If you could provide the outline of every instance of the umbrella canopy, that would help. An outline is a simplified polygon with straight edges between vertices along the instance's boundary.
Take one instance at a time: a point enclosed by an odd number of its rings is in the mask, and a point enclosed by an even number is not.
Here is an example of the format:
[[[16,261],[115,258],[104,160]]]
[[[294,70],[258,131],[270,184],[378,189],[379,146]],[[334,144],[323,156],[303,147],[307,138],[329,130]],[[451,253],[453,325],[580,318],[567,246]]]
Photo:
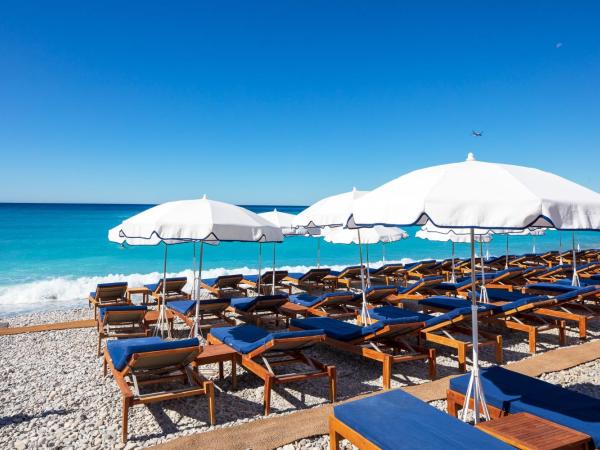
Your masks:
[[[323,227],[327,226],[332,227],[337,227],[344,226],[352,213],[354,202],[365,195],[367,191],[358,191],[354,187],[352,191],[324,198],[318,201],[297,215],[292,223],[296,227]]]
[[[476,161],[470,153],[466,161],[458,163],[441,165],[414,171],[393,180],[362,196],[354,202],[353,215],[348,222],[350,227],[378,224],[403,226],[412,225],[422,225],[429,221],[438,226],[454,228],[468,227],[498,229],[522,229],[533,226],[577,230],[600,230],[600,194],[559,176],[536,169],[519,166]]]
[[[470,382],[466,394],[465,405],[470,405],[469,400],[472,393],[475,424],[479,421],[480,410],[490,418],[479,377],[478,344],[478,334],[475,250],[475,229],[524,229],[528,227],[547,227],[576,230],[581,229],[600,230],[600,194],[556,175],[535,169],[513,165],[479,162],[470,154],[465,162],[441,165],[414,171],[395,179],[364,195],[354,202],[353,215],[349,217],[347,225],[352,228],[376,225],[423,225],[429,222],[444,228],[470,228],[471,238],[472,327],[473,363]],[[463,419],[467,419],[468,406],[463,409]]]
[[[281,212],[276,209],[272,211],[265,212],[257,214],[264,218],[281,229],[282,233],[285,235],[293,235],[297,234],[293,222],[296,216],[292,214]]]
[[[109,239],[118,238],[131,245],[155,245],[160,242],[171,244],[178,242],[210,241],[280,242],[284,239],[281,230],[268,220],[244,208],[235,205],[207,199],[205,195],[202,199],[175,201],[161,204],[140,213],[124,221],[109,233]]]
[[[419,238],[434,241],[446,242],[450,241],[454,243],[471,243],[471,238],[470,229],[462,228],[457,229],[437,227],[430,223],[425,224],[421,229],[416,232],[415,236]],[[475,230],[475,242],[490,242],[492,238],[490,230]]]
[[[360,241],[364,244],[389,243],[408,238],[408,233],[397,227],[385,227],[380,225],[370,228],[360,230]],[[331,243],[340,244],[359,244],[358,233],[356,229],[340,228],[334,228],[324,232],[324,240]]]

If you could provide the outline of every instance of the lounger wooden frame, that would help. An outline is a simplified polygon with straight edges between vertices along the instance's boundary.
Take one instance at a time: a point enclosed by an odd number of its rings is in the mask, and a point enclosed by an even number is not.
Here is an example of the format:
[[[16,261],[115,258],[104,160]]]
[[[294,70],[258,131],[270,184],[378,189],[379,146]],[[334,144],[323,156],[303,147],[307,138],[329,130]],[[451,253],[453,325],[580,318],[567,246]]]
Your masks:
[[[266,295],[270,294],[274,290],[272,289],[273,283],[273,270],[265,272],[261,275],[260,286],[260,292],[257,291],[259,295]],[[290,295],[292,292],[292,286],[288,284],[281,283],[288,278],[288,271],[284,270],[275,270],[275,292],[278,289],[285,289]],[[242,283],[251,287],[258,290],[258,283],[244,278],[242,281]]]
[[[337,275],[332,275],[331,277],[334,284],[336,288],[341,284],[347,288],[351,288],[352,283],[360,279],[361,275],[361,266],[347,268],[341,272]],[[362,266],[366,278],[367,276],[367,270],[366,266]]]
[[[458,367],[461,372],[466,372],[466,358],[469,351],[473,349],[473,344],[470,340],[472,337],[472,329],[467,326],[458,325],[471,318],[471,314],[465,314],[421,330],[420,337],[426,341],[435,344],[448,347],[456,350],[458,358]],[[495,348],[495,359],[498,364],[503,364],[503,359],[502,336],[479,329],[479,347],[484,347],[491,346]],[[462,335],[468,340],[464,341],[454,336],[458,333]],[[479,313],[478,318],[486,317],[487,313]]]
[[[319,268],[317,269],[311,269],[307,272],[300,278],[294,278],[288,275],[284,281],[289,282],[292,286],[311,292],[315,290],[320,287],[325,288],[325,284],[324,279],[326,277],[331,273],[331,269],[327,268]]]
[[[144,321],[144,317],[147,311],[138,309],[136,310],[106,310],[102,321],[98,315],[97,322],[98,339],[97,344],[97,355],[102,356],[101,350],[102,340],[106,338],[122,338],[145,337],[150,335],[149,329]]]
[[[254,323],[258,326],[265,320],[265,318],[274,316],[275,325],[277,325],[279,321],[279,316],[281,313],[279,309],[281,306],[288,302],[288,297],[282,297],[268,298],[269,296],[266,298],[260,299],[254,303],[246,310],[236,309],[233,305],[228,306],[228,310],[237,314],[241,317],[242,320]]]
[[[224,275],[217,278],[214,285],[208,285],[201,279],[200,284],[201,288],[206,290],[218,298],[223,298],[239,292],[247,296],[247,289],[241,286],[243,279],[243,275],[239,274],[234,275]]]
[[[418,342],[414,344],[409,343],[407,338],[414,336],[418,339],[418,333],[423,329],[424,324],[420,322],[387,325],[375,332],[347,342],[327,337],[324,342],[330,347],[360,356],[382,364],[383,389],[391,389],[391,379],[393,371],[393,365],[409,361],[428,360],[428,377],[433,380],[437,376],[436,357],[436,350],[432,348],[425,348]],[[293,327],[289,329],[301,329]]]
[[[420,279],[424,278],[428,276],[437,275],[437,271],[432,269],[438,264],[438,261],[423,261],[418,264],[408,269],[405,268],[406,275],[405,275],[407,279]]]
[[[370,274],[371,279],[382,280],[384,281],[386,285],[394,284],[395,285],[399,284],[401,280],[404,281],[406,280],[406,272],[402,264],[390,264],[377,270]]]
[[[326,337],[322,335],[272,339],[262,346],[246,354],[237,353],[237,362],[247,370],[260,378],[264,381],[264,415],[270,414],[271,392],[275,385],[304,381],[315,378],[328,378],[329,386],[329,401],[334,402],[337,394],[336,377],[336,370],[335,366],[325,364],[305,355],[301,349],[324,341]],[[291,364],[307,366],[307,371],[284,374],[276,374],[272,368]],[[209,344],[223,344],[220,340],[209,333],[207,340]]]
[[[205,379],[189,366],[201,351],[198,346],[181,348],[157,351],[136,353],[132,355],[126,367],[122,370],[117,370],[113,364],[107,349],[104,349],[103,372],[106,377],[108,366],[122,394],[122,443],[128,442],[128,419],[129,409],[134,406],[199,395],[208,395],[208,412],[210,425],[214,425],[216,421],[215,416],[214,386],[212,381]],[[179,381],[187,383],[190,387],[175,390],[144,394],[139,393],[139,386],[152,385],[168,382]]]
[[[365,437],[335,417],[331,412],[328,419],[330,443],[329,450],[339,450],[341,447],[341,442],[344,438],[356,447],[361,450],[381,450],[380,447],[374,444]]]
[[[187,284],[187,280],[175,279],[167,279],[165,288],[166,294],[166,302],[171,300],[190,299],[191,295],[183,291],[184,286]],[[164,281],[162,278],[157,285],[156,289],[150,293],[150,297],[154,299],[158,303],[162,302],[163,296],[163,285]]]
[[[316,304],[306,308],[307,315],[321,317],[344,318],[355,317],[358,309],[360,308],[362,301],[357,299],[355,294],[350,293],[347,295],[338,295],[326,297]]]
[[[95,296],[90,295],[88,298],[88,302],[89,306],[94,308],[94,319],[96,319],[98,308],[108,306],[126,305],[131,304],[130,300],[126,297],[127,285],[112,286],[97,286],[95,293]]]
[[[235,325],[235,320],[227,316],[225,312],[229,306],[229,301],[224,299],[222,302],[215,303],[217,302],[212,301],[204,303],[200,300],[199,320],[199,330],[208,330],[213,327],[227,325]],[[184,314],[171,308],[168,310],[185,323],[188,327],[192,328],[194,326],[195,316],[195,306],[188,314]]]

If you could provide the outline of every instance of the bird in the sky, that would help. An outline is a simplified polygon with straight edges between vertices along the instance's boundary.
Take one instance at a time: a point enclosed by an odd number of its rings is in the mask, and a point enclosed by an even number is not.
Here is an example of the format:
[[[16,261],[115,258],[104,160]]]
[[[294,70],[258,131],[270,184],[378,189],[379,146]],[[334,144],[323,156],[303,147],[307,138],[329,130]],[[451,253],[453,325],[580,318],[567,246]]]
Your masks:
[[[483,133],[482,131],[477,131],[473,130],[472,133],[473,136],[477,137],[481,137]]]

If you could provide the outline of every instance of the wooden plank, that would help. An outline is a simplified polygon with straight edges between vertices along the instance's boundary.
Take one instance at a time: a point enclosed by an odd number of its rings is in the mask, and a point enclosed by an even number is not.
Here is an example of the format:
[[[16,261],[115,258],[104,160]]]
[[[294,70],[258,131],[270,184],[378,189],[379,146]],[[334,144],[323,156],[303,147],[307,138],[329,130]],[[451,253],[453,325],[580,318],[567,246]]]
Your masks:
[[[36,332],[53,331],[83,328],[91,328],[96,326],[96,322],[92,319],[80,320],[67,322],[51,323],[31,326],[0,328],[0,336]]]

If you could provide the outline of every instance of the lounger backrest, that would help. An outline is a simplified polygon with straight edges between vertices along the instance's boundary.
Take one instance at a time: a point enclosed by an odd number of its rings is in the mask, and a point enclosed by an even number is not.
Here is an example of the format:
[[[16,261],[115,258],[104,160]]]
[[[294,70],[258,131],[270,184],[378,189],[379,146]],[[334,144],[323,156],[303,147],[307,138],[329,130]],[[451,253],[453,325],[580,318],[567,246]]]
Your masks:
[[[272,333],[273,339],[269,341],[265,344],[265,349],[269,351],[279,351],[300,350],[305,349],[319,343],[324,342],[326,337],[322,330],[304,330],[300,331],[289,331],[274,333]]]
[[[366,293],[366,297],[367,301],[379,300],[395,294],[398,292],[397,288],[391,287],[386,287],[384,288],[377,288],[371,289]],[[362,294],[357,294],[360,295]]]
[[[321,268],[317,269],[311,269],[306,273],[298,280],[301,282],[320,282],[325,277],[330,274],[331,270],[328,268]]]
[[[106,324],[133,323],[137,323],[142,322],[147,311],[148,310],[109,310],[104,313],[104,318],[103,323]]]
[[[128,364],[132,371],[164,368],[180,366],[184,366],[192,362],[200,353],[200,349],[197,345],[192,347],[187,347],[172,349],[138,353],[133,354]]]
[[[226,300],[216,302],[211,300],[207,301],[199,301],[199,312],[202,314],[218,312],[224,311],[230,304],[230,302]],[[195,314],[195,305],[191,312]]]
[[[226,288],[237,288],[243,279],[243,275],[239,274],[233,275],[227,275],[219,276],[216,280],[214,286],[221,289]]]
[[[127,282],[119,282],[117,283],[110,283],[98,284],[96,290],[96,294],[95,298],[99,301],[107,301],[116,300],[124,298],[127,290],[128,284]]]
[[[357,296],[359,296],[362,294],[354,294],[350,292],[338,293],[337,291],[332,293],[324,294],[320,297],[323,299],[313,306],[315,308],[332,306],[336,305],[353,303],[357,300]]]
[[[275,273],[275,284],[282,283],[280,282],[288,276],[288,271],[282,270],[276,270]],[[261,283],[264,284],[272,284],[273,282],[273,271],[268,271],[261,276]]]
[[[181,293],[182,289],[187,283],[187,277],[177,277],[175,278],[167,278],[164,288],[167,294]],[[163,279],[160,279],[156,286],[155,293],[162,294],[163,290]]]
[[[255,300],[252,306],[249,310],[259,311],[262,310],[271,310],[283,305],[288,302],[288,296],[281,294],[274,295],[270,295],[260,296],[255,297]]]
[[[399,264],[387,264],[389,265],[385,265],[378,269],[373,272],[372,271],[372,275],[389,275],[394,274],[399,271],[404,269],[403,265]]]
[[[350,266],[352,267],[347,267],[342,271],[339,273],[338,278],[352,277],[355,276],[360,275],[361,271],[361,267],[359,266]],[[366,271],[366,268],[363,269]]]

